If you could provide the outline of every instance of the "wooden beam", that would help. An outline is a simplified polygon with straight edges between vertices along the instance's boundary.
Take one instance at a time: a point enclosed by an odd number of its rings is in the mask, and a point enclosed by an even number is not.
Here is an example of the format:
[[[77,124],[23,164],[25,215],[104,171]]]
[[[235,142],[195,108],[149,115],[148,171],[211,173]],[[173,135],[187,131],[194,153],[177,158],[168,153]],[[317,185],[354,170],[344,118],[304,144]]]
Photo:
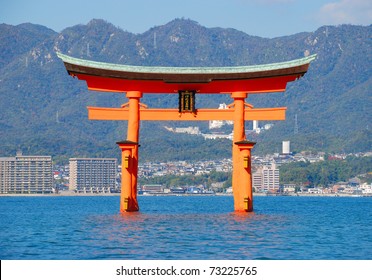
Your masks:
[[[151,121],[199,121],[222,120],[234,120],[234,109],[197,109],[195,113],[179,113],[177,109],[148,109],[142,108],[140,111],[140,120]],[[246,108],[244,112],[245,114],[244,120],[257,120],[261,121],[270,120],[285,120],[286,107],[281,107],[279,108],[259,108],[255,109],[251,108]],[[92,107],[88,107],[88,116],[90,120],[128,120],[129,114],[128,108],[112,108]]]

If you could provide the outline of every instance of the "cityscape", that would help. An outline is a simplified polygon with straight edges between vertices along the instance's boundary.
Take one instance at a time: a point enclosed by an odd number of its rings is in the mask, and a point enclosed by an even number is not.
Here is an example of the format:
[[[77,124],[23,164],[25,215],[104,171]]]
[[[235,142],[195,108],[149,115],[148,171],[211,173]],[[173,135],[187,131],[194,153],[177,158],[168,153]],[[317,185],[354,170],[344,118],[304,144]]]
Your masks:
[[[0,157],[0,195],[8,195],[17,194],[21,195],[34,194],[41,195],[45,194],[64,195],[103,195],[120,193],[121,175],[121,167],[116,158],[71,158],[68,165],[52,165],[52,156],[25,156],[19,151],[15,157]],[[279,166],[295,162],[307,162],[314,163],[324,161],[325,153],[301,153],[293,155],[289,150],[290,141],[283,141],[283,153],[263,156],[252,156],[252,186],[256,195],[333,195],[372,196],[372,185],[357,178],[351,178],[347,181],[338,182],[326,188],[322,187],[298,185],[284,182],[280,184],[280,177]],[[147,162],[139,164],[139,180],[144,179],[148,182],[163,177],[172,175],[179,176],[200,176],[216,172],[231,174],[232,170],[232,159],[226,159],[189,162],[185,161],[159,162]],[[139,185],[138,193],[143,195],[202,194],[232,194],[232,188],[224,181],[215,181],[208,184],[197,185],[187,184],[178,185],[146,184]],[[339,161],[351,155],[342,154],[336,154],[331,157]],[[363,157],[372,157],[372,152],[355,154],[352,156]]]
[[[53,164],[52,156],[25,155],[19,150],[15,157],[0,157],[0,195],[26,194],[83,195],[98,195],[117,194],[121,192],[121,165],[116,158],[69,158],[69,165],[59,165]],[[233,191],[230,180],[233,169],[232,158],[225,158],[218,160],[192,161],[144,162],[138,164],[138,174],[139,182],[146,182],[138,185],[138,195],[172,195],[219,194],[232,195]],[[280,172],[280,166],[290,163],[302,162],[315,163],[325,161],[325,152],[309,153],[311,152],[291,153],[291,141],[282,141],[282,152],[262,156],[252,155],[252,184],[253,192],[257,195],[299,195],[372,196],[372,184],[355,177],[349,178],[345,181],[338,181],[325,187],[321,186],[291,183],[281,179]],[[233,140],[233,132],[226,133],[232,125],[231,121],[215,121],[209,121],[209,133],[202,133],[198,126],[188,127],[165,127],[165,129],[173,133],[183,133],[203,136],[205,140],[221,138]],[[169,180],[165,180],[166,183],[158,183],[159,179],[174,176],[181,178],[188,176],[207,176],[214,172],[225,174],[224,178],[209,179],[202,183],[192,183],[180,180],[175,184]],[[273,127],[273,123],[260,126],[258,121],[253,121],[252,129],[245,130],[246,135],[258,134]],[[362,157],[372,157],[372,152],[364,153],[326,155],[334,160],[344,160],[347,156]],[[227,105],[222,103],[218,109],[227,109]],[[226,126],[224,130],[220,129]]]

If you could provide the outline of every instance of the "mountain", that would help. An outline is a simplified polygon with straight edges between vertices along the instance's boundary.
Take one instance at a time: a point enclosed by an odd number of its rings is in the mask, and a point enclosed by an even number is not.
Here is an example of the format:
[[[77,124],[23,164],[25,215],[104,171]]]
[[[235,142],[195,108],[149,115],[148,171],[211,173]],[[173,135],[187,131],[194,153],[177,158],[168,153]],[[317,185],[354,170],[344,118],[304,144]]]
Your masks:
[[[9,25],[4,24],[0,24],[0,64],[0,68],[2,68],[25,53],[49,38],[55,34],[55,32],[43,26],[26,23],[19,25],[16,27]]]
[[[75,57],[99,61],[136,65],[181,66],[228,66],[262,64],[290,60],[316,53],[318,58],[310,65],[308,73],[298,81],[289,84],[285,93],[249,95],[247,101],[257,107],[272,107],[287,106],[287,120],[274,123],[273,128],[258,135],[249,135],[250,139],[258,141],[254,153],[280,152],[282,140],[291,140],[291,149],[296,151],[307,150],[333,152],[358,152],[371,150],[371,71],[371,47],[372,26],[356,26],[350,25],[324,26],[313,32],[307,32],[271,39],[251,36],[235,29],[206,28],[194,21],[186,19],[176,19],[162,26],[156,26],[141,34],[134,34],[123,30],[103,20],[93,19],[88,24],[72,26],[58,33],[46,27],[28,23],[15,26],[0,24],[0,156],[14,155],[17,149],[22,149],[25,154],[50,154],[58,161],[65,161],[70,157],[119,157],[115,142],[124,139],[126,134],[126,122],[88,121],[86,106],[117,107],[126,102],[125,95],[114,93],[101,93],[88,91],[84,82],[68,76],[61,60],[56,57],[56,50]],[[173,126],[200,125],[202,130],[207,130],[207,123],[141,122],[141,160],[197,159],[231,157],[231,142],[226,140],[207,141],[196,136],[174,135],[164,129],[164,125]],[[177,107],[177,97],[169,95],[146,95],[141,101],[151,107]],[[197,107],[218,107],[219,103],[232,103],[229,95],[218,95],[212,99],[205,95],[197,97]],[[296,115],[298,133],[294,133]]]

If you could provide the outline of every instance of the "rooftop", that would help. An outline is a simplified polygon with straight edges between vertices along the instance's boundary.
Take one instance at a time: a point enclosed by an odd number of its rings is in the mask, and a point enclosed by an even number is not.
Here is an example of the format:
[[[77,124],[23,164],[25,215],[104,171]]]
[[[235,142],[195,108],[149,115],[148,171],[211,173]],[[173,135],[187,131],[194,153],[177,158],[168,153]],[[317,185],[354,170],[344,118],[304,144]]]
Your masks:
[[[169,67],[147,66],[137,66],[108,63],[87,60],[71,57],[57,52],[58,57],[63,61],[67,71],[71,75],[87,81],[88,88],[95,90],[110,91],[124,91],[137,90],[145,92],[172,92],[180,90],[195,90],[199,92],[218,92],[241,91],[253,92],[258,91],[281,91],[285,90],[286,83],[297,79],[302,76],[307,72],[310,62],[316,58],[316,54],[306,57],[289,61],[277,63],[245,66],[219,67]],[[263,86],[269,82],[273,87]],[[118,83],[119,78],[122,82]]]

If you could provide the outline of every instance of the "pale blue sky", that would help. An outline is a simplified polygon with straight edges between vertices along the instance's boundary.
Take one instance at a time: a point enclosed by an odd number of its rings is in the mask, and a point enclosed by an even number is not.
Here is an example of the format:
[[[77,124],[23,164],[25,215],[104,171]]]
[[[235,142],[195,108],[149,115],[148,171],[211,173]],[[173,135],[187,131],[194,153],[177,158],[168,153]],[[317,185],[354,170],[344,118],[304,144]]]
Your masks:
[[[293,34],[304,31],[314,31],[322,25],[355,24],[360,25],[368,25],[372,23],[372,0],[366,0],[189,0],[185,1],[173,0],[91,0],[87,1],[71,0],[0,0],[0,23],[15,25],[26,22],[44,25],[58,32],[65,28],[78,24],[85,24],[94,18],[103,19],[125,30],[135,33],[141,33],[155,26],[162,25],[176,18],[188,18],[194,20],[207,27],[215,27],[234,28],[250,34],[269,38]]]

